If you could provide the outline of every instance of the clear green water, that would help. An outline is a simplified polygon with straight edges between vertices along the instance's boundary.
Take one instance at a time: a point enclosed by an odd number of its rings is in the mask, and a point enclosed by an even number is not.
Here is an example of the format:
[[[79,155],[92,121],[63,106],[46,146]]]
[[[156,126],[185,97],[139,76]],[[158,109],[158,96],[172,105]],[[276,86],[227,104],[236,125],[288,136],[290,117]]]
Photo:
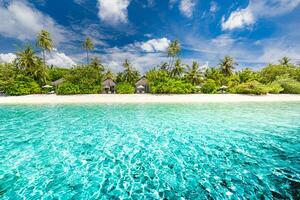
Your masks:
[[[69,105],[55,106],[0,106],[0,199],[158,199],[300,199],[300,103],[242,103],[238,104],[165,105],[99,105],[73,106]]]

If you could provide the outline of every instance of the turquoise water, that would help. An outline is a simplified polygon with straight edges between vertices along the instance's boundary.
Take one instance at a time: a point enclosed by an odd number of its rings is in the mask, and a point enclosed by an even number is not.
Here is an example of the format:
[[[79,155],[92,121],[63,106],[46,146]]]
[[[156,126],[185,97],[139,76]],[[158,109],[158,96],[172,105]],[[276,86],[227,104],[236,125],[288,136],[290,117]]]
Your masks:
[[[158,199],[300,199],[300,103],[238,103],[230,104],[169,105],[94,105],[28,106],[0,106],[0,199]]]

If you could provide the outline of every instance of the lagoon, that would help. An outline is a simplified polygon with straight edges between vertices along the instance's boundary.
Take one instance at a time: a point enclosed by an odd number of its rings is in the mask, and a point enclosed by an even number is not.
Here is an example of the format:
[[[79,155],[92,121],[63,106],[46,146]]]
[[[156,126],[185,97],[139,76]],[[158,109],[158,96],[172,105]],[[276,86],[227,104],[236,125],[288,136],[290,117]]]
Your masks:
[[[166,199],[272,199],[276,198],[299,199],[300,189],[300,103],[295,102],[251,103],[238,103],[167,104],[130,104],[74,105],[0,105],[0,199]]]

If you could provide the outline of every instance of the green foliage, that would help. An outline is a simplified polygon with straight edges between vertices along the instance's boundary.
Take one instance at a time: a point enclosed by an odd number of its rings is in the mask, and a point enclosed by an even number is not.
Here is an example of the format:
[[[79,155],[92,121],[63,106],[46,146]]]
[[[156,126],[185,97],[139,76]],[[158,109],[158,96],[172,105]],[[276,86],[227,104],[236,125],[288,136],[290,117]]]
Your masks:
[[[150,88],[151,92],[155,94],[185,94],[192,93],[196,92],[196,88],[190,83],[188,83],[183,80],[177,78],[173,78],[169,76],[168,72],[165,70],[150,70],[146,75]]]
[[[201,90],[202,92],[206,94],[212,93],[216,93],[218,89],[218,87],[216,83],[213,79],[209,79],[202,85]]]
[[[296,94],[300,94],[300,82],[297,81],[291,78],[287,77],[283,77],[281,78],[280,78],[273,83],[275,83],[279,84],[283,89],[283,93]]]
[[[277,94],[281,93],[284,89],[285,88],[282,88],[280,84],[276,83],[272,83],[267,85],[266,86],[268,90],[268,93],[273,94]]]
[[[44,67],[42,60],[38,57],[36,55],[32,47],[28,46],[23,49],[23,51],[16,53],[17,57],[15,61],[16,67],[22,71],[27,75],[31,77],[41,85],[46,84],[49,77],[48,73],[48,69],[45,65]]]
[[[124,63],[123,62],[124,71],[119,73],[118,74],[116,80],[119,83],[125,82],[130,84],[133,85],[138,81],[140,77],[140,73],[135,69],[133,68],[127,59],[126,59]]]
[[[116,92],[119,94],[133,94],[135,92],[135,88],[130,84],[125,82],[121,83],[119,83],[116,87]]]
[[[5,94],[12,96],[26,95],[33,94],[41,93],[41,89],[39,85],[34,80],[27,76],[20,74],[18,74],[15,79],[11,81],[6,83],[4,90]]]
[[[81,94],[81,91],[78,85],[73,84],[68,82],[66,82],[62,84],[58,86],[58,87],[56,91],[57,94],[60,95],[68,95],[77,94]]]
[[[249,68],[246,68],[238,72],[237,73],[237,74],[239,78],[240,83],[243,83],[248,82],[254,80],[258,80],[258,76],[257,73],[253,71],[253,70]]]
[[[205,76],[206,80],[210,79],[214,80],[218,87],[219,86],[225,85],[227,84],[227,80],[225,76],[221,71],[220,69],[214,68],[208,68],[205,72]]]
[[[50,82],[55,81],[62,78],[68,74],[70,70],[70,69],[55,67],[51,68],[50,67],[48,71],[49,73],[49,80],[52,81]]]
[[[234,60],[233,58],[229,56],[225,56],[224,59],[220,60],[219,67],[221,71],[225,76],[229,76],[232,75],[236,65],[238,65]]]
[[[261,75],[260,81],[263,83],[270,83],[276,80],[278,77],[283,76],[293,77],[297,73],[297,69],[296,68],[292,66],[278,65],[269,64],[267,67],[263,68],[260,72],[260,77]]]
[[[199,85],[203,80],[203,76],[202,72],[198,63],[194,61],[195,62],[193,62],[191,67],[188,67],[188,70],[185,76],[185,80],[190,83],[194,85]]]
[[[248,81],[250,82],[243,83],[235,87],[232,91],[233,93],[244,94],[253,94],[258,95],[267,94],[269,92],[269,88],[266,86],[257,81]]]
[[[72,91],[77,92],[73,94],[91,94],[100,93],[102,89],[102,74],[96,69],[92,67],[88,66],[80,66],[82,67],[77,67],[69,70],[69,73],[64,77],[66,80],[65,84],[69,83],[73,85],[76,85],[76,87],[73,87],[69,85],[66,85],[72,89],[68,90],[70,95]],[[63,94],[63,93],[58,92],[58,93]]]

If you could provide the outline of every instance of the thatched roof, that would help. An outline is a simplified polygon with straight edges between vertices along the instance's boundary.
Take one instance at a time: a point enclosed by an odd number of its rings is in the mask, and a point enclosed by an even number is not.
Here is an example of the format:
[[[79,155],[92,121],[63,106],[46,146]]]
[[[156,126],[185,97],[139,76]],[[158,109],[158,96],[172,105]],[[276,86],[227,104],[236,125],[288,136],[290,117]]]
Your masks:
[[[63,83],[65,80],[66,79],[63,78],[59,79],[55,81],[54,81],[50,84],[53,86],[57,86]]]
[[[138,81],[137,81],[135,85],[138,87],[139,86],[144,86],[145,87],[148,83],[148,82],[146,78],[147,77],[143,77]]]
[[[107,79],[103,81],[103,86],[106,87],[112,87],[116,86],[116,83],[110,78]]]

